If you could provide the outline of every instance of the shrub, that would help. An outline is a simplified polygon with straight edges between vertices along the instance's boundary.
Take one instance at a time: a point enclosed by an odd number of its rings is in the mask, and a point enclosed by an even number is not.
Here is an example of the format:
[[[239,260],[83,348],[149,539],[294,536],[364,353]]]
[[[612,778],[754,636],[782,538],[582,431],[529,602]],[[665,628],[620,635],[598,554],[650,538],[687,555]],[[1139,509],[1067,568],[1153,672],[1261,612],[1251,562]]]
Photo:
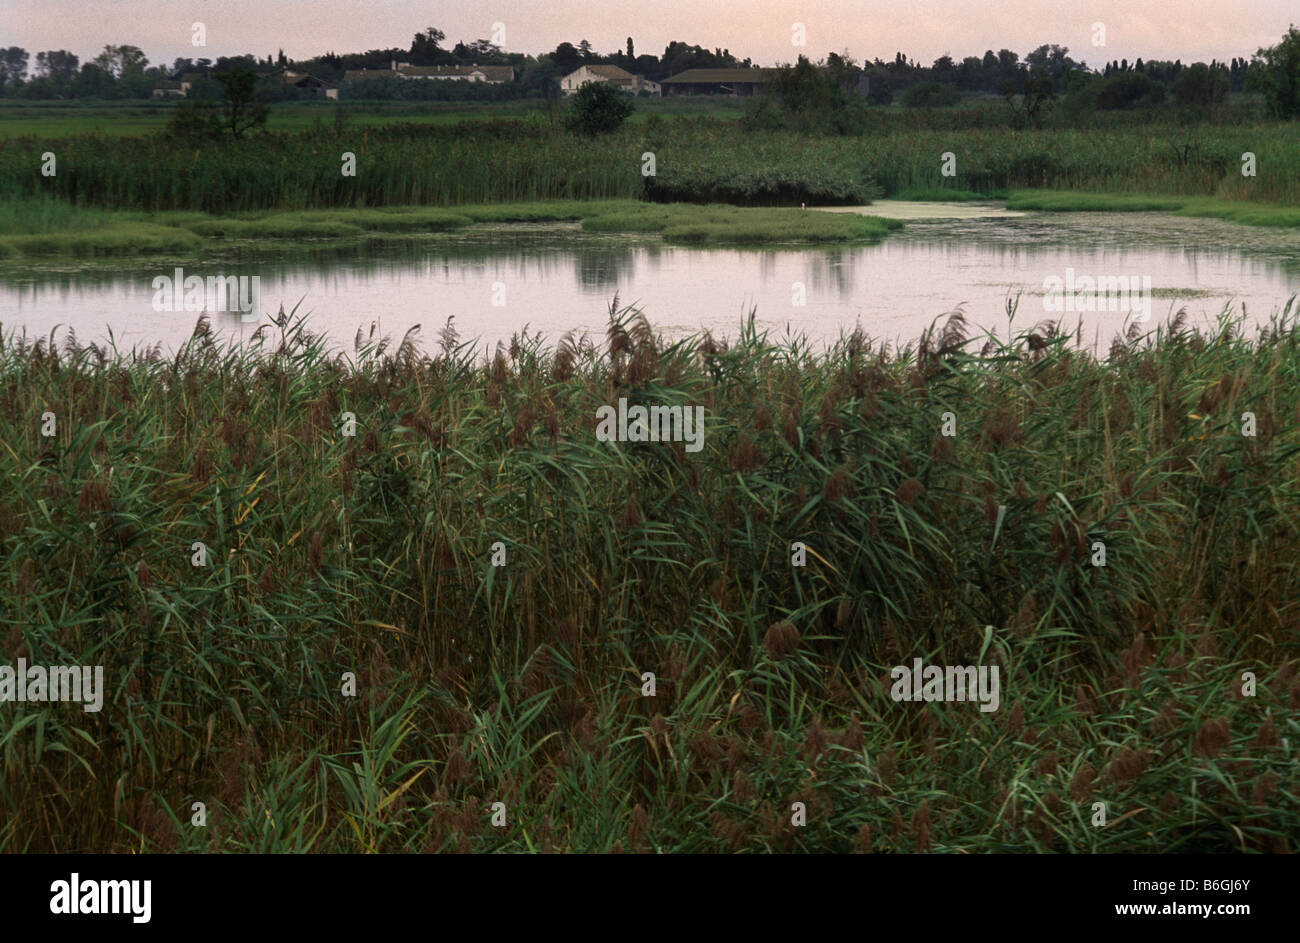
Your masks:
[[[932,82],[927,82],[913,86],[905,91],[901,100],[904,107],[912,108],[931,107],[950,107],[960,103],[961,97],[955,86]]]
[[[1117,72],[1095,84],[1097,108],[1109,110],[1161,104],[1165,97],[1165,87],[1141,72]]]
[[[565,120],[566,127],[571,131],[592,136],[617,130],[634,110],[633,101],[612,84],[607,82],[585,82],[575,94],[571,108]]]
[[[174,113],[167,126],[167,136],[190,143],[215,140],[221,138],[223,130],[220,116],[217,109],[210,101],[201,100],[197,101],[183,101],[178,104]]]

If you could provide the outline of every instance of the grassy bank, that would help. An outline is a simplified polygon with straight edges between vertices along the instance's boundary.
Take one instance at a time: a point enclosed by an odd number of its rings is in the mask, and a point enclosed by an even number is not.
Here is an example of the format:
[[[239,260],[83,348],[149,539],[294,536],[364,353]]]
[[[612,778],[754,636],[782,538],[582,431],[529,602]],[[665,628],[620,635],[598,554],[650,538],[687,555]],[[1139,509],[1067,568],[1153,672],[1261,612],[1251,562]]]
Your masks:
[[[1168,325],[1156,336],[1117,343],[1103,364],[1050,331],[965,343],[956,321],[914,350],[889,353],[854,334],[827,354],[774,345],[747,328],[729,347],[704,336],[666,345],[629,312],[616,312],[601,345],[520,338],[482,364],[445,333],[434,354],[358,335],[356,352],[333,357],[288,318],[248,350],[226,349],[202,328],[177,358],[15,342],[6,326],[0,376],[10,408],[0,418],[0,548],[6,657],[38,664],[103,664],[109,690],[99,714],[67,704],[10,703],[0,715],[0,851],[530,851],[1294,851],[1300,817],[1293,776],[1300,737],[1295,545],[1300,519],[1300,327],[1292,310],[1254,340],[1225,323],[1209,337]],[[999,665],[1001,707],[891,700],[889,666]],[[596,409],[619,402],[704,407],[704,445],[597,441]],[[192,802],[207,803],[208,826],[191,827]],[[807,827],[791,827],[791,803],[806,803]],[[1238,697],[1245,670],[1257,677],[1255,696]],[[493,802],[506,803],[506,826],[490,825]],[[1091,825],[1094,802],[1106,803],[1107,827]],[[191,565],[196,540],[208,547],[207,566]],[[794,542],[807,545],[806,566],[791,565]],[[344,672],[356,673],[356,698],[342,694]],[[643,696],[644,672],[656,674],[656,697]],[[56,436],[41,436],[45,412],[57,418]]]
[[[1245,225],[1300,227],[1300,207],[1287,207],[1203,197],[1186,197],[1051,191],[1016,191],[1008,196],[1007,208],[1014,210],[1033,210],[1053,212],[1124,212],[1159,211],[1194,217],[1221,219]]]
[[[654,234],[671,243],[698,245],[857,243],[877,240],[902,224],[888,219],[817,213],[788,208],[747,208],[685,204],[661,205],[632,201],[558,201],[449,207],[384,207],[369,209],[267,211],[220,215],[176,211],[148,212],[114,211],[79,207],[49,198],[36,198],[0,205],[0,260],[48,256],[90,257],[165,254],[173,256],[198,255],[213,248],[237,242],[257,252],[281,252],[302,244],[303,240],[375,241],[462,229],[476,223],[549,222],[578,222],[589,232]]]
[[[486,121],[444,126],[407,124],[256,136],[240,143],[186,145],[159,135],[138,138],[70,137],[54,142],[33,137],[0,141],[0,202],[45,194],[82,205],[149,211],[174,210],[217,212],[424,205],[438,206],[565,199],[593,200],[654,198],[753,205],[860,204],[877,197],[924,193],[932,198],[996,194],[1024,188],[1214,198],[1264,205],[1300,208],[1300,126],[1290,123],[1194,127],[1126,127],[1088,131],[1062,129],[1022,132],[993,128],[951,130],[899,127],[860,137],[813,137],[783,132],[742,132],[732,122],[672,117],[631,126],[592,141],[527,122]],[[1258,177],[1242,177],[1240,158],[1245,150],[1257,154]],[[53,151],[59,163],[57,176],[41,177],[42,154]],[[341,176],[341,154],[356,155],[356,177]],[[956,177],[942,176],[945,153],[954,154]],[[655,176],[642,177],[645,153],[655,154]]]

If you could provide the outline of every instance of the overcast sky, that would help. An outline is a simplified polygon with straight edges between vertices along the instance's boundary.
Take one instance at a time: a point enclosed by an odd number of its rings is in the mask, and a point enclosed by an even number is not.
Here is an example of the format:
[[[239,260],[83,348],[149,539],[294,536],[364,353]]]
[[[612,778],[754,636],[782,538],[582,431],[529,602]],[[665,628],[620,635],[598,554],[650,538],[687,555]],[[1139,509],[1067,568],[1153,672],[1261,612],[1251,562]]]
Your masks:
[[[68,49],[87,61],[108,43],[139,45],[153,64],[170,63],[177,57],[208,58],[252,52],[261,58],[282,48],[290,58],[307,58],[326,51],[349,52],[409,45],[413,33],[432,25],[445,31],[448,46],[459,40],[492,39],[494,24],[504,24],[506,50],[534,54],[586,38],[602,54],[623,48],[630,34],[638,53],[660,54],[671,39],[721,49],[766,65],[789,61],[802,51],[816,60],[830,51],[848,52],[855,58],[892,59],[897,50],[926,65],[947,52],[956,59],[1006,47],[1022,55],[1044,42],[1069,46],[1071,56],[1094,67],[1113,59],[1227,60],[1277,43],[1292,21],[1300,21],[1294,0],[999,0],[750,0],[298,0],[0,0],[0,47],[19,45],[33,54],[46,49]],[[192,46],[192,23],[205,24],[207,47]],[[792,45],[792,23],[806,24],[807,46]],[[1093,47],[1093,23],[1104,23],[1106,46]]]

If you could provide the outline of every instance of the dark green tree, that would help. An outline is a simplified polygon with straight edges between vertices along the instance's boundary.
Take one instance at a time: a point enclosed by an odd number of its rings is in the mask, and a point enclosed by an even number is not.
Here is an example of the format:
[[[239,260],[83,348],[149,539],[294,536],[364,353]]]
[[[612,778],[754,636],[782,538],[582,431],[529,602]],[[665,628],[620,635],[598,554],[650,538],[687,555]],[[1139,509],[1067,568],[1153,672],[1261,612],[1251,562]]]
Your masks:
[[[934,82],[926,82],[912,86],[905,91],[902,97],[903,107],[914,108],[952,107],[959,103],[961,99],[960,93],[954,85]]]
[[[570,43],[562,41],[551,55],[552,60],[557,68],[562,74],[566,75],[577,69],[580,64],[580,56],[578,50]]]
[[[220,140],[225,135],[221,112],[214,103],[204,100],[186,100],[178,103],[166,129],[167,136],[191,145]]]
[[[1263,92],[1270,111],[1277,117],[1290,119],[1300,116],[1300,32],[1292,25],[1279,44],[1273,47],[1258,50],[1246,74],[1245,86],[1247,90]]]
[[[269,116],[269,106],[257,99],[257,74],[250,69],[237,65],[225,72],[218,73],[216,77],[223,90],[221,107],[224,117],[223,124],[237,141],[247,131],[264,126]]]
[[[1017,90],[1014,82],[1008,79],[1001,84],[1001,92],[1011,110],[1013,126],[1022,129],[1040,123],[1045,107],[1055,94],[1051,78],[1044,69],[1039,68],[1030,72],[1025,82],[1024,90],[1017,100]]]
[[[438,64],[445,58],[450,58],[448,51],[441,49],[440,44],[445,41],[445,33],[437,28],[429,27],[422,33],[415,34],[409,51],[410,61],[415,65],[431,65]]]
[[[565,121],[566,128],[571,131],[592,136],[617,130],[634,110],[634,104],[630,97],[609,82],[587,82],[582,84],[574,95],[570,109]]]
[[[1165,98],[1165,87],[1148,77],[1145,73],[1122,69],[1095,83],[1097,107],[1104,110],[1113,110],[1126,109],[1136,106],[1159,105]]]
[[[1174,98],[1180,106],[1191,108],[1208,108],[1222,104],[1226,98],[1229,86],[1229,75],[1226,69],[1212,68],[1203,63],[1195,63],[1180,73],[1174,85]]]
[[[13,46],[6,48],[0,48],[0,88],[22,82],[26,76],[29,58],[28,52],[21,47]]]

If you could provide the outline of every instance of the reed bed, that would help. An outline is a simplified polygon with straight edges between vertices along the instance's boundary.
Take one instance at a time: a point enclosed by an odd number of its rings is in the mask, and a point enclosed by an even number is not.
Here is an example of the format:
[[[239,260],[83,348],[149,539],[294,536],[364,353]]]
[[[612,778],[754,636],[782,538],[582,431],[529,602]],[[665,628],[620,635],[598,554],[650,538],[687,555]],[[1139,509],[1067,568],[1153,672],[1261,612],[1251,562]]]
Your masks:
[[[331,129],[259,135],[238,143],[190,145],[159,135],[134,138],[80,136],[51,141],[28,137],[0,141],[0,202],[45,194],[78,204],[125,210],[197,210],[223,213],[256,210],[465,204],[545,200],[664,199],[756,205],[862,204],[877,196],[949,190],[962,194],[1000,194],[1013,187],[1202,197],[1300,207],[1300,131],[1293,122],[1195,126],[1161,125],[1014,132],[1001,128],[946,129],[890,125],[862,137],[812,137],[786,132],[741,131],[731,122],[695,117],[649,121],[594,140],[579,138],[530,122],[482,121],[442,126],[396,124],[338,133]],[[45,178],[35,171],[47,150],[58,157],[58,175]],[[1242,177],[1242,154],[1256,154],[1257,176]],[[341,155],[356,154],[356,177],[343,177]],[[942,176],[943,153],[955,154],[957,176]],[[644,153],[656,154],[656,175],[642,177]]]
[[[352,352],[335,351],[291,313],[238,349],[218,341],[204,321],[175,355],[0,334],[0,385],[10,406],[0,420],[0,559],[6,658],[41,664],[104,664],[109,691],[99,714],[72,704],[8,703],[0,714],[0,851],[349,851],[1293,852],[1300,828],[1295,778],[1298,720],[1300,325],[1294,300],[1257,335],[1228,315],[1205,333],[1175,322],[1120,340],[1099,360],[1051,324],[970,338],[959,314],[908,349],[889,349],[856,332],[823,352],[796,338],[777,343],[746,322],[734,340],[658,338],[640,313],[612,303],[608,336],[547,343],[525,332],[484,358],[444,327],[435,351],[359,333]],[[896,702],[888,696],[890,666],[998,664],[1002,704]],[[595,411],[623,397],[634,403],[705,407],[705,443],[597,441]],[[209,566],[192,566],[193,542],[206,543]],[[1093,826],[1094,802],[1106,802],[1109,825]],[[191,825],[193,802],[206,803],[207,825]],[[42,413],[56,415],[57,436],[42,437]],[[656,697],[642,696],[643,672],[656,673]],[[792,566],[792,543],[806,543],[806,566]],[[805,803],[807,826],[792,826],[792,803]],[[343,695],[343,672],[356,673],[356,697]],[[1092,565],[1094,542],[1105,542],[1106,566]],[[1245,411],[1256,415],[1256,435],[1241,434]],[[1243,671],[1259,686],[1241,697]]]

